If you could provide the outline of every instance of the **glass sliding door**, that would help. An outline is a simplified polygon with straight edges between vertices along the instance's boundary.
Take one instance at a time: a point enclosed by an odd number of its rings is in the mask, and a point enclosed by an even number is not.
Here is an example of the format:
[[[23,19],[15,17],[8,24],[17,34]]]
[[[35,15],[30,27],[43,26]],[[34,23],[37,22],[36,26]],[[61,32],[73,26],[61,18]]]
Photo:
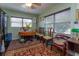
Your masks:
[[[46,35],[50,35],[49,34],[48,32],[50,28],[53,28],[51,29],[52,33],[54,33],[52,32],[59,33],[70,34],[71,26],[71,16],[70,18],[71,14],[71,10],[69,9],[65,10],[64,10],[60,12],[54,13],[51,15],[44,18],[43,20],[39,21],[39,27],[41,27],[45,28],[45,31]]]
[[[39,20],[39,27],[38,32],[45,35],[45,25],[46,27],[45,23],[45,19],[41,19],[43,20]]]
[[[61,33],[70,34],[70,31],[71,27],[70,29],[71,21],[70,15],[71,17],[70,12],[70,10],[65,10],[67,11],[58,12],[60,13],[55,14],[55,28],[54,28],[56,33]]]
[[[50,28],[54,29],[52,28],[54,28],[54,15],[52,15],[45,18],[45,29],[46,35],[49,35],[49,33],[48,33]],[[53,30],[51,31],[53,32]]]

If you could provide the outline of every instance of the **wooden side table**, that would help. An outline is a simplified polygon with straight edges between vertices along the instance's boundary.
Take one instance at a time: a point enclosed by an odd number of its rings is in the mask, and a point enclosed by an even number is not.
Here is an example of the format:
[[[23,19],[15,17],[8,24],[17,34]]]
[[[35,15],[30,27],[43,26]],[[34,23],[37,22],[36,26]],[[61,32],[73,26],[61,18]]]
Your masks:
[[[42,41],[41,42],[43,35],[43,34],[36,33],[37,39],[38,41],[39,39],[41,43]]]
[[[53,42],[52,38],[53,40],[53,38],[49,36],[43,36],[43,39],[42,40],[44,44],[45,42],[47,47],[49,43],[52,42],[51,45]]]

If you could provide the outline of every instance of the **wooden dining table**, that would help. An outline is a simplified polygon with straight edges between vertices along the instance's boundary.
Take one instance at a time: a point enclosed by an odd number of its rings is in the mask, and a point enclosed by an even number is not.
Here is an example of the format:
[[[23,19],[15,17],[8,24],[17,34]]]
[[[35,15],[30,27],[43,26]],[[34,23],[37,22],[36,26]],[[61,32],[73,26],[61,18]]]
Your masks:
[[[75,52],[79,53],[79,40],[77,40],[73,38],[69,39],[67,39],[68,43],[68,49]]]

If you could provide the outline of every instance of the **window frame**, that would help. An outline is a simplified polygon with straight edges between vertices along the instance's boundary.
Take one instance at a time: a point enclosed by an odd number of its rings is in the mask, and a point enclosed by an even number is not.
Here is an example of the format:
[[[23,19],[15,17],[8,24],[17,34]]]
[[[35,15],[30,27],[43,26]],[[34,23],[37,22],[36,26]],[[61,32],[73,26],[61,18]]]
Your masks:
[[[54,15],[54,19],[53,24],[54,31],[55,33],[55,29],[56,21],[55,23],[56,20],[55,15],[59,13],[61,13],[65,11],[71,10],[70,6],[69,8],[64,9],[54,13],[52,13],[48,15],[44,16],[44,18],[50,17],[50,16]],[[64,33],[64,32],[63,31],[63,33]]]
[[[23,19],[28,19],[32,20],[32,18],[27,18],[21,17],[11,16],[10,19],[10,24],[12,24],[11,19],[12,18],[21,18],[22,20],[22,27],[24,27],[23,24]],[[10,27],[12,27],[11,25]],[[15,21],[15,23],[16,23],[16,22]],[[31,21],[31,23],[32,23],[32,22]]]

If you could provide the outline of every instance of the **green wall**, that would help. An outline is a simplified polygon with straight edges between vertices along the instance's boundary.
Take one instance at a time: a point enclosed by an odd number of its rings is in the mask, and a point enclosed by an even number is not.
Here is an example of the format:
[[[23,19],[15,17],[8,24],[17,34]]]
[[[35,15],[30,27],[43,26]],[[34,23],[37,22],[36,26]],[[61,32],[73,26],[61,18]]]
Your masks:
[[[33,21],[32,27],[33,25],[32,30],[35,30],[36,28],[36,15],[25,13],[20,12],[12,10],[6,9],[2,9],[7,13],[8,17],[8,33],[12,33],[12,39],[14,40],[19,38],[18,33],[20,30],[19,26],[18,28],[12,27],[11,28],[10,18],[11,16],[20,17],[27,18],[31,18]]]
[[[72,3],[68,4],[70,3],[63,3],[57,4],[58,3],[54,4],[50,7],[46,9],[43,11],[42,10],[42,14],[38,15],[40,16],[26,13],[24,13],[17,11],[7,9],[3,9],[8,15],[8,32],[11,32],[13,35],[13,39],[18,39],[19,38],[18,33],[20,30],[19,28],[14,28],[10,27],[10,17],[12,16],[21,17],[28,18],[32,18],[33,20],[33,28],[31,29],[35,30],[37,28],[38,30],[39,26],[39,22],[45,18],[43,17],[52,13],[55,13],[56,12],[70,7],[71,9],[71,17],[70,15],[71,21],[71,29],[73,27],[73,23],[76,19],[75,14],[77,6],[76,4]],[[37,20],[36,21],[36,19],[37,19]],[[37,22],[37,23],[36,24],[36,22]]]

